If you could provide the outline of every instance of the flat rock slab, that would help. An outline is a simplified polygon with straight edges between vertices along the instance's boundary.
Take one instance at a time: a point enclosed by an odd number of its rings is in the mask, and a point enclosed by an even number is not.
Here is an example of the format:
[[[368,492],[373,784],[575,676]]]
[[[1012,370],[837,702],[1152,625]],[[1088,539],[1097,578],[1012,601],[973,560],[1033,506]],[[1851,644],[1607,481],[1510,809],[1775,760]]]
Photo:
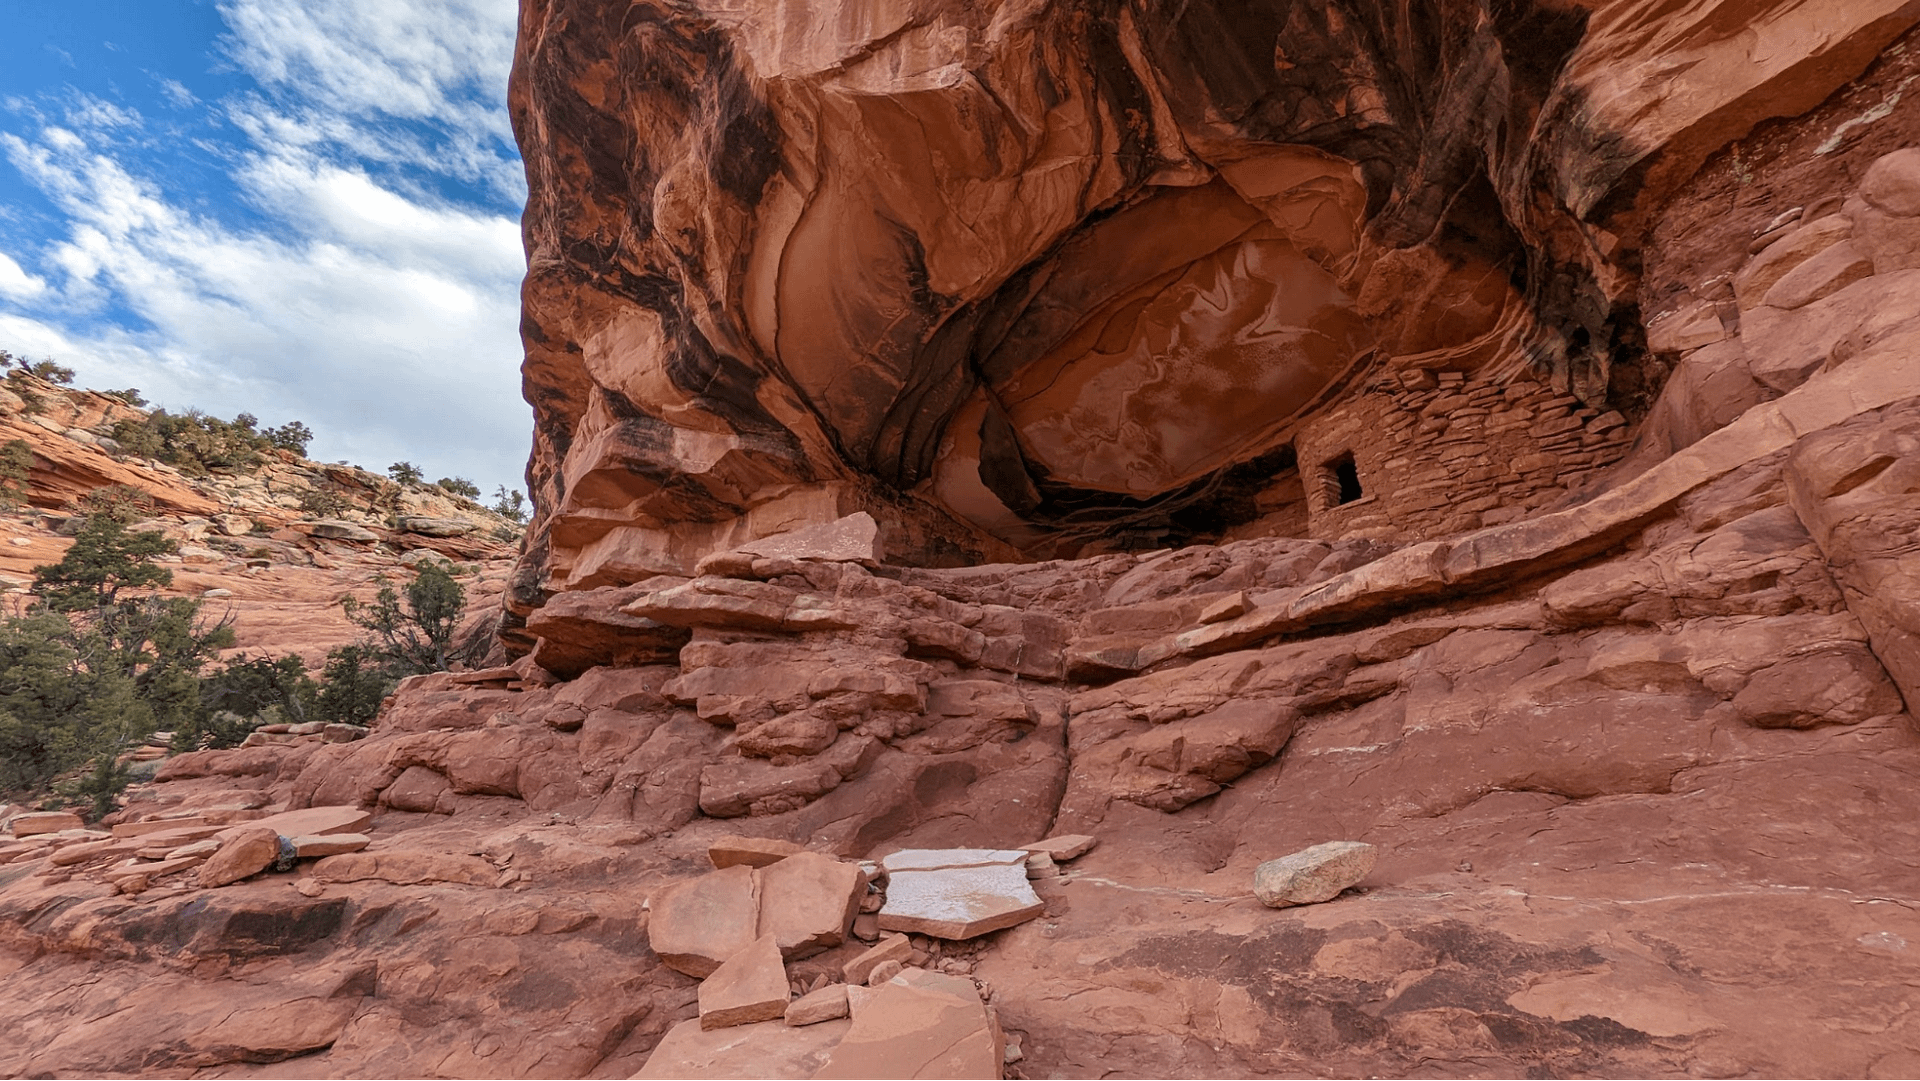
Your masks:
[[[1254,872],[1253,889],[1256,896],[1264,905],[1277,908],[1324,902],[1361,881],[1373,868],[1377,853],[1373,846],[1360,842],[1341,841],[1324,843],[1260,865]]]
[[[21,838],[83,828],[84,823],[79,816],[70,812],[30,812],[14,817],[11,822],[11,831],[16,838]]]
[[[802,996],[787,1005],[784,1017],[785,1023],[790,1026],[806,1026],[847,1017],[849,1013],[848,988],[846,984],[832,984]]]
[[[848,1032],[813,1078],[1001,1078],[1003,1051],[985,1007],[969,982],[928,973],[910,972],[894,978],[862,997]]]
[[[1090,835],[1060,835],[1024,846],[1024,850],[1029,853],[1044,853],[1057,862],[1073,860],[1091,850],[1097,844],[1097,839]]]
[[[807,1078],[813,1076],[850,1029],[852,1023],[844,1018],[796,1028],[778,1020],[714,1030],[703,1030],[698,1019],[690,1019],[671,1027],[635,1077],[642,1079],[715,1079]]]
[[[711,843],[708,850],[710,860],[716,869],[744,864],[753,867],[765,867],[805,851],[799,844],[771,838],[755,838],[729,834]]]
[[[759,907],[754,868],[736,864],[666,888],[651,897],[648,927],[650,945],[666,965],[691,976],[706,977],[715,972],[725,961],[753,943],[758,934]]]
[[[1044,905],[1028,883],[1025,851],[1014,851],[1014,862],[927,870],[901,870],[890,874],[886,903],[877,916],[880,927],[885,930],[925,934],[945,939],[965,939],[1019,924],[1040,915]]]
[[[758,928],[759,934],[775,936],[782,956],[791,959],[808,956],[844,943],[866,890],[866,880],[858,865],[835,860],[819,853],[801,852],[755,871],[760,908]]]
[[[1000,850],[963,848],[959,849],[906,849],[884,856],[879,863],[889,875],[897,871],[938,869],[1023,864],[1029,854],[1027,849]]]
[[[370,845],[370,838],[363,834],[351,833],[293,836],[290,841],[298,858],[317,858],[359,851]]]
[[[250,825],[238,828],[238,832],[226,838],[219,849],[200,867],[197,884],[207,888],[225,886],[257,874],[273,864],[280,851],[280,835],[270,827]]]
[[[699,1019],[703,1029],[717,1029],[783,1018],[789,1003],[789,986],[775,936],[769,933],[760,937],[727,960],[702,983],[698,989]]]
[[[169,819],[156,819],[138,822],[116,824],[111,828],[114,837],[136,837],[165,832],[177,829],[188,829],[210,825],[201,815],[181,818]]]
[[[356,806],[323,806],[282,812],[240,824],[237,828],[254,827],[268,827],[283,836],[293,837],[348,833],[363,833],[372,823],[372,813]]]

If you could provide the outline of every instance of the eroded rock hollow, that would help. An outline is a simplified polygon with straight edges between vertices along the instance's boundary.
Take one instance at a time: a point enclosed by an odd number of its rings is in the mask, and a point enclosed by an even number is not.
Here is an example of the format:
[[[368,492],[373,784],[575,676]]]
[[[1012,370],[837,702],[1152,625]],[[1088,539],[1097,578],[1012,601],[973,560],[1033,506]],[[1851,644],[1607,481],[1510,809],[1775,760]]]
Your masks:
[[[931,1067],[888,1040],[924,1020],[984,1076],[1913,1076],[1920,911],[1920,574],[1913,537],[1920,518],[1920,2],[1871,1],[1034,3],[524,0],[511,101],[530,176],[524,333],[538,511],[504,605],[494,666],[407,681],[363,740],[301,736],[175,757],[102,833],[39,817],[0,850],[0,1017],[29,1038],[0,1046],[0,1073],[249,1071],[284,1058],[316,1076],[911,1076]],[[1274,860],[1317,852],[1351,856],[1351,876],[1279,899]],[[904,912],[945,873],[982,886],[977,912]],[[286,810],[366,830],[266,843]],[[224,882],[250,822],[251,875]]]

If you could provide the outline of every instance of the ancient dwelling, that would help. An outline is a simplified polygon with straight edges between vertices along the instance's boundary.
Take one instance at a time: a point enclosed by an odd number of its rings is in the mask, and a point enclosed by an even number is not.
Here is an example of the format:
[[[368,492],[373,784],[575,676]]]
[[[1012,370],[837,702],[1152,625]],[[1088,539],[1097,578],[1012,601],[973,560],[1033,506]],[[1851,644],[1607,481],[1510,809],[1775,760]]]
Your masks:
[[[811,1076],[861,1032],[861,1015],[792,1028],[776,1018],[868,1000],[862,978],[917,994],[961,990],[1009,1076],[1911,1076],[1920,1070],[1920,736],[1906,706],[1920,693],[1920,148],[1920,6],[1888,0],[1469,0],[1084,3],[1067,0],[524,0],[511,102],[530,177],[524,331],[538,510],[507,598],[494,668],[411,680],[361,741],[306,739],[176,757],[107,834],[56,830],[0,848],[0,1072],[344,1076]],[[899,975],[864,952],[885,859],[905,848],[1011,850],[1063,833],[1100,839],[1072,864],[1037,861],[1024,923],[968,938],[880,939]],[[281,870],[220,884],[204,836],[276,812],[335,806],[373,812],[364,847],[283,837]],[[852,922],[789,941],[772,931],[775,871],[716,868],[731,834],[816,863]],[[1251,893],[1258,864],[1327,841],[1367,841],[1379,858],[1358,887],[1324,903],[1274,910]],[[730,883],[733,924],[687,922],[667,899]],[[735,1033],[748,1058],[717,1066],[708,1032]]]

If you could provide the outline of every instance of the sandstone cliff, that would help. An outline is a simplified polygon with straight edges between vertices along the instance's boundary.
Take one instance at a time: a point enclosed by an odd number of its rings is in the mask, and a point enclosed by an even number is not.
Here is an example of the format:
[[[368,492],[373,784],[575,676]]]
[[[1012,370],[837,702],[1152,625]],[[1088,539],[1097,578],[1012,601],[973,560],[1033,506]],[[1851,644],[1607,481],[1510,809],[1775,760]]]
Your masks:
[[[521,526],[476,503],[429,484],[402,484],[353,466],[312,461],[286,450],[265,450],[250,466],[188,472],[166,461],[141,456],[120,445],[113,434],[152,415],[113,394],[75,389],[15,372],[0,390],[0,443],[22,440],[31,454],[20,505],[0,514],[0,587],[21,594],[32,584],[34,567],[57,562],[71,542],[78,502],[100,489],[120,489],[143,501],[150,515],[140,527],[162,532],[180,544],[179,552],[162,558],[174,573],[173,593],[207,597],[213,615],[231,615],[239,654],[297,654],[315,667],[330,649],[360,635],[339,606],[341,596],[369,597],[377,590],[376,575],[400,570],[423,557],[475,562],[481,569],[472,611],[491,621]]]
[[[0,847],[0,1016],[26,1037],[0,1049],[0,1071],[482,1076],[718,1076],[667,1035],[700,1030],[704,984],[655,948],[659,900],[712,867],[724,833],[859,861],[920,847],[1014,849],[1059,832],[1101,838],[1057,877],[1035,868],[1036,918],[965,941],[915,932],[904,959],[977,989],[1009,1075],[1910,1076],[1915,1070],[1920,817],[1920,590],[1913,561],[1920,371],[1919,5],[1882,2],[958,4],[525,1],[512,99],[530,174],[525,336],[538,509],[507,594],[500,667],[409,680],[364,741],[295,742],[175,757],[109,836],[77,831]],[[370,810],[368,847],[203,889],[208,835],[286,808]],[[1368,841],[1380,856],[1357,888],[1323,904],[1272,910],[1250,892],[1262,862],[1329,840]],[[739,1029],[745,1075],[813,1076],[818,1047],[769,1020]],[[848,941],[777,951],[796,994],[842,981],[876,929],[853,920]]]

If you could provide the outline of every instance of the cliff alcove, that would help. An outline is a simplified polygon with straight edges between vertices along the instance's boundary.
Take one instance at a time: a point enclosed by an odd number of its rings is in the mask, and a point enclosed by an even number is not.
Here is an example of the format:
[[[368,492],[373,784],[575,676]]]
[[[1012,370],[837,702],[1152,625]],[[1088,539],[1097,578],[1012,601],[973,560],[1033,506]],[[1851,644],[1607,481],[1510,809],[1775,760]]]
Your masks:
[[[1920,729],[1920,571],[1912,564],[1920,422],[1920,8],[1904,3],[1201,0],[1185,4],[926,0],[524,0],[511,104],[530,175],[523,329],[537,507],[488,668],[410,680],[364,740],[179,756],[120,825],[331,806],[372,815],[368,847],[206,890],[160,878],[127,892],[112,837],[0,846],[5,1016],[39,1037],[0,1053],[0,1070],[268,1073],[275,1058],[324,1074],[690,1076],[704,986],[650,937],[667,893],[722,873],[749,897],[758,879],[717,854],[878,862],[907,848],[1020,849],[1054,833],[1101,839],[1067,869],[1027,863],[1040,907],[964,946],[922,933],[896,951],[927,975],[971,981],[1012,1076],[1909,1075],[1920,1067],[1909,991],[1920,983]],[[1274,910],[1248,892],[1256,867],[1328,840],[1366,841],[1380,858],[1355,889],[1322,904]],[[816,1046],[759,1020],[747,1074],[811,1076],[847,1022]],[[838,984],[866,946],[852,939],[779,958],[798,995]],[[229,1025],[219,996],[300,1025]]]

